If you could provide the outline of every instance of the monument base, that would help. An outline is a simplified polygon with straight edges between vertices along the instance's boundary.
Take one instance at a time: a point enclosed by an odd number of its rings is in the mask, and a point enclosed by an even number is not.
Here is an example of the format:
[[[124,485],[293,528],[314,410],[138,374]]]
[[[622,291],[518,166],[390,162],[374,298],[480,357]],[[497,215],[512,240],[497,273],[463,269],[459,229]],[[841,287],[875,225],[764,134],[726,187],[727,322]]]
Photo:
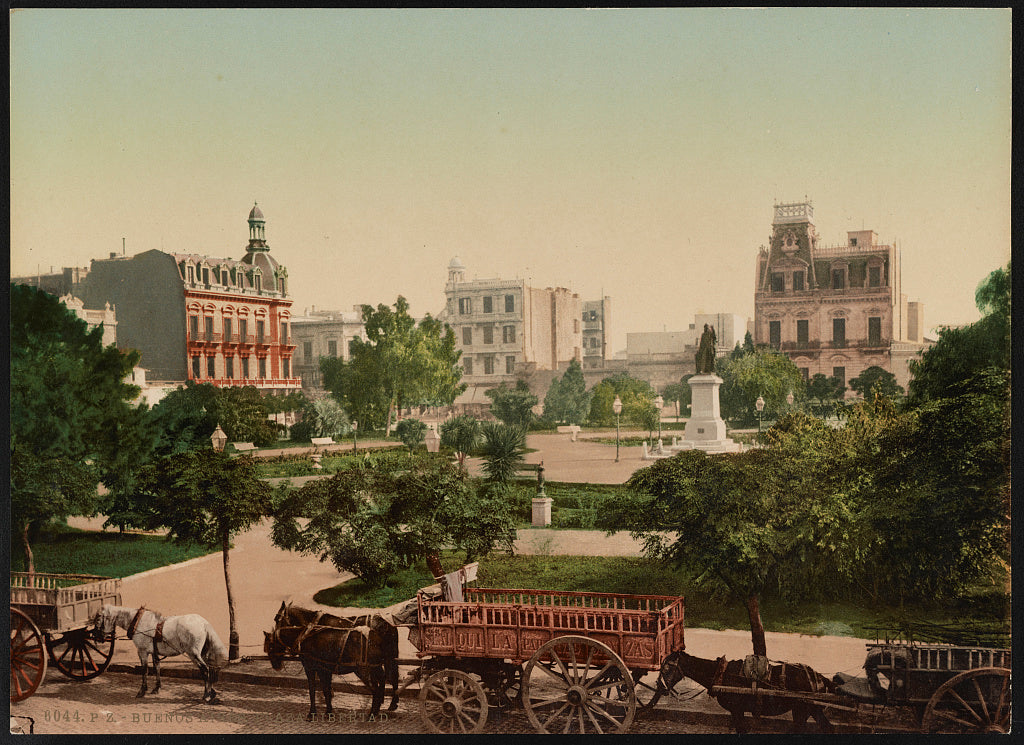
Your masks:
[[[706,373],[690,377],[688,382],[691,388],[691,416],[686,425],[683,440],[674,440],[672,445],[665,448],[674,452],[686,450],[699,450],[709,453],[729,453],[742,451],[742,444],[734,441],[727,437],[726,425],[720,415],[719,398],[719,388],[724,381],[716,375]]]

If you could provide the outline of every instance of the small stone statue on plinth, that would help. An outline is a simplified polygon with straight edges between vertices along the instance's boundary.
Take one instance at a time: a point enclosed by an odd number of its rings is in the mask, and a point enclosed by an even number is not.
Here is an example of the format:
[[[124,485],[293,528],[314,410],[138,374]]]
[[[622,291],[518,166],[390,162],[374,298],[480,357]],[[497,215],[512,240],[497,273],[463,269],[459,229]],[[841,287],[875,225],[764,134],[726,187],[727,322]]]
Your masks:
[[[537,492],[532,501],[532,525],[535,527],[545,527],[551,524],[551,511],[552,499],[547,497],[544,490],[543,462],[537,466],[538,479],[537,486]]]

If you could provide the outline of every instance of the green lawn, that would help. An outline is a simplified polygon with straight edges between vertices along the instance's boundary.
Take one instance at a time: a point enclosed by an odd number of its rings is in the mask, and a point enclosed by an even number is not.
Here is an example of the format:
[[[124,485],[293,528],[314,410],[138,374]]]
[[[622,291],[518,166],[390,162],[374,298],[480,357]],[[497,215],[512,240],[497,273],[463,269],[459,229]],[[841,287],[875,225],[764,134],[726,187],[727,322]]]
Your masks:
[[[168,542],[164,537],[131,533],[122,534],[117,531],[84,531],[64,526],[42,534],[32,546],[36,571],[44,573],[91,574],[109,577],[123,577],[204,555],[211,552],[199,546],[186,547]],[[20,544],[11,543],[11,571],[25,571],[24,559]]]
[[[477,585],[481,587],[606,592],[626,594],[679,595],[686,597],[686,624],[691,627],[719,629],[749,629],[745,606],[741,602],[711,597],[692,590],[688,576],[640,557],[549,556],[511,556],[495,554],[481,561]],[[765,597],[760,602],[762,619],[766,630],[814,635],[834,635],[874,639],[876,627],[891,627],[902,619],[909,623],[980,625],[1009,634],[1010,625],[1008,601],[984,597],[972,603],[953,603],[904,607],[903,611],[891,606],[868,607],[853,602],[811,603],[785,603]],[[321,591],[314,596],[318,603],[340,607],[386,607],[414,597],[417,589],[432,584],[433,580],[424,564],[395,575],[385,588],[367,588],[358,578]],[[446,551],[442,558],[446,567],[457,567],[463,556]]]

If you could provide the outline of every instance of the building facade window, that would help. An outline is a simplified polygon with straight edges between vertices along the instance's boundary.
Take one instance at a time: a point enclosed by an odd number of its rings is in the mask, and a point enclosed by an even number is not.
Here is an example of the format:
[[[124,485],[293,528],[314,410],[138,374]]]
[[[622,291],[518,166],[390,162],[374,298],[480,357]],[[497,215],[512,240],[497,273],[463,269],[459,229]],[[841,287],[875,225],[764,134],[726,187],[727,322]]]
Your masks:
[[[199,321],[198,316],[192,316],[189,317],[190,331],[190,338],[193,340],[197,340],[199,337]]]
[[[210,273],[209,268],[205,267],[202,270],[203,284],[208,285],[210,284]]]
[[[195,280],[194,267],[190,265],[187,268],[187,280],[189,284],[194,284]]]
[[[505,372],[510,375],[514,373],[515,365],[515,356],[505,356]]]
[[[247,332],[248,328],[248,319],[239,319],[239,327],[240,341],[243,343],[248,343],[249,341]]]
[[[514,343],[516,340],[515,326],[509,325],[503,326],[502,337],[503,343]]]
[[[280,324],[280,343],[284,344],[288,344],[288,326],[287,322],[282,321]]]
[[[793,273],[793,287],[794,291],[804,291],[804,272],[799,271]]]
[[[312,341],[303,341],[303,357],[304,361],[308,363],[312,361]]]
[[[257,343],[265,343],[265,322],[261,320],[256,320],[256,339]]]
[[[506,313],[510,313],[515,312],[514,295],[505,295],[504,299],[505,311]]]
[[[487,325],[483,327],[483,343],[488,345],[493,343],[493,326]]]
[[[781,321],[769,321],[769,342],[770,346],[776,349],[780,348],[781,344]]]
[[[473,368],[472,359],[466,357],[463,361],[464,372],[467,376],[473,374]]]
[[[785,291],[785,283],[784,274],[780,272],[773,272],[771,275],[771,291],[780,293]]]
[[[839,268],[832,268],[832,289],[845,289],[845,274],[843,269]]]
[[[224,342],[232,342],[233,320],[230,318],[224,318],[222,322],[224,337]]]
[[[844,389],[846,384],[845,366],[838,366],[833,367],[833,371],[832,378],[833,376]]]
[[[462,340],[464,346],[472,346],[472,327],[466,326],[462,328]]]
[[[253,284],[254,288],[257,292],[261,291],[261,276],[258,272],[253,275]]]
[[[197,356],[193,356],[191,362],[192,360],[192,375],[193,379],[200,379],[201,375],[201,367],[200,358]]]
[[[870,266],[868,269],[868,287],[881,287],[881,266]]]
[[[227,287],[230,283],[230,276],[228,270],[225,269],[221,271],[221,284]]]
[[[204,316],[205,336],[206,341],[212,341],[214,334],[214,319],[209,316]]]
[[[809,367],[800,367],[799,370],[805,383],[809,381]]]
[[[241,358],[241,363],[242,379],[250,379],[250,360],[247,356]]]
[[[832,338],[833,346],[841,348],[846,346],[846,323],[844,318],[833,318],[833,333]]]
[[[225,357],[225,377],[230,380],[234,378],[234,357]]]
[[[291,377],[290,362],[289,358],[282,360],[283,373],[283,377],[287,379]]]
[[[809,321],[806,319],[797,319],[797,342],[798,346],[805,347],[809,344]]]
[[[459,298],[459,314],[463,315],[472,313],[472,305],[471,298]]]
[[[207,377],[212,379],[216,377],[215,357],[211,356],[206,358],[207,360]]]
[[[868,344],[871,346],[881,346],[881,317],[868,317]]]
[[[485,356],[483,360],[484,368],[484,374],[490,375],[494,373],[494,358],[491,356]]]
[[[267,378],[266,358],[261,357],[258,361],[258,375],[260,380],[263,380]]]
[[[493,296],[484,296],[483,299],[483,313],[493,313]]]
[[[328,356],[335,358],[338,356],[337,347],[337,340],[328,340]]]

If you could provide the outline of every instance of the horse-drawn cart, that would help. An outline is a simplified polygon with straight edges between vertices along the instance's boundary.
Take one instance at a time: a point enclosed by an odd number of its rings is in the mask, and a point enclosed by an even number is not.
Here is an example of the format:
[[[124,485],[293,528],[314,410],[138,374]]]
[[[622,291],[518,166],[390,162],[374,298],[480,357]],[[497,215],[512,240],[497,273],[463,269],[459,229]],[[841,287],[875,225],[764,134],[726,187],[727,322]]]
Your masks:
[[[419,671],[421,715],[430,730],[438,732],[480,732],[486,722],[491,696],[499,706],[522,705],[533,727],[540,732],[622,732],[628,729],[638,708],[656,697],[657,687],[640,682],[647,673],[659,671],[666,656],[684,647],[684,602],[682,597],[505,589],[467,588],[461,601],[444,600],[419,591],[417,624],[410,636],[423,662]]]
[[[32,695],[43,680],[47,667],[47,657],[64,675],[77,680],[87,680],[101,674],[109,664],[114,652],[114,639],[99,644],[93,637],[92,619],[104,604],[119,604],[121,579],[92,575],[11,572],[10,636],[10,702],[20,701]]]

